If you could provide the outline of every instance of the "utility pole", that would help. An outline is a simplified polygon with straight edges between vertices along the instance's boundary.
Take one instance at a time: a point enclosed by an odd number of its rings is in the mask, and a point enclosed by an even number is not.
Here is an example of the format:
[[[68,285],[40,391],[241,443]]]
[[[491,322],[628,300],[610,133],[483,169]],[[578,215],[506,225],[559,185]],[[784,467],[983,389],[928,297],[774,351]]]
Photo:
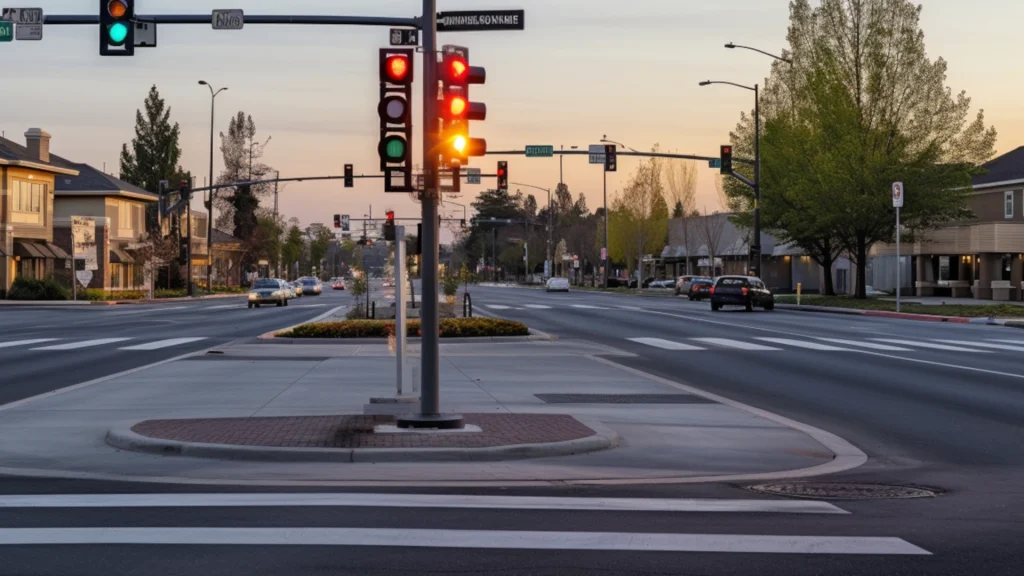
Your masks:
[[[274,193],[274,222],[276,227],[279,217],[278,202],[279,182],[280,174],[278,169],[275,174]],[[275,269],[275,276],[280,276],[280,266],[281,254],[280,250],[281,246],[279,241],[278,246],[279,250],[277,255]]]
[[[608,288],[608,276],[610,260],[609,241],[609,216],[607,198],[607,171],[602,169],[603,179],[604,227],[604,247],[605,257],[603,261],[604,268],[603,273],[603,284],[604,288]]]

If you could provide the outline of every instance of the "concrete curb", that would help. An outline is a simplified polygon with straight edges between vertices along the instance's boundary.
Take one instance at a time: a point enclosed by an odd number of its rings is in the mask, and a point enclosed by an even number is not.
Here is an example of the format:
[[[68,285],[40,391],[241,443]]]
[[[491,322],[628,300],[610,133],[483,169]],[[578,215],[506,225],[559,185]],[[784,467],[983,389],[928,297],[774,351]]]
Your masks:
[[[1006,325],[1006,321],[1001,321],[994,318],[984,317],[964,317],[909,313],[886,311],[816,306],[810,305],[799,305],[784,303],[776,303],[776,309],[789,311],[840,314],[920,321],[936,322],[958,324],[975,324]],[[1024,321],[1020,322],[1024,328]]]
[[[388,338],[287,338],[270,336],[266,337],[260,336],[256,341],[261,344],[270,344],[297,345],[301,344],[316,345],[330,345],[349,344],[353,345],[380,344],[388,344]],[[526,336],[467,337],[443,338],[439,341],[443,344],[465,344],[487,342],[520,342],[543,341],[557,341],[558,337],[530,329],[531,334]],[[421,342],[421,337],[407,337],[407,343],[417,343]]]
[[[277,462],[407,463],[428,462],[478,462],[528,459],[574,455],[613,448],[619,446],[619,437],[613,430],[597,422],[582,420],[579,421],[593,430],[596,434],[584,438],[559,442],[475,448],[356,448],[352,449],[272,447],[184,442],[143,436],[130,430],[138,421],[110,429],[105,436],[106,443],[116,448],[130,451],[170,456],[181,456],[227,460]]]
[[[298,326],[309,323],[320,321],[333,315],[343,309],[349,307],[346,305],[340,305],[325,312],[309,320],[302,322],[283,328],[270,331],[257,336],[258,341],[270,340],[272,341],[276,339],[276,333],[293,329]]]
[[[34,301],[0,300],[0,306],[25,307],[41,307],[64,306],[68,307],[79,306],[102,306],[156,304],[188,302],[229,298],[238,298],[245,297],[246,293],[233,293],[229,294],[218,294],[194,297],[182,297],[101,301],[75,300],[55,301]]]

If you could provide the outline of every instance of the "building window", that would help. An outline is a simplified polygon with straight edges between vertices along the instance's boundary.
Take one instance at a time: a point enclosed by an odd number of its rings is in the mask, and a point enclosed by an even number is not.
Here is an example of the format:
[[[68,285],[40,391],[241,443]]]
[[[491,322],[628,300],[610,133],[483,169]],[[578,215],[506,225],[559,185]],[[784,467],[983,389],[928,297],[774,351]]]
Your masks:
[[[1004,193],[1004,217],[1007,219],[1012,219],[1014,216],[1014,191],[1008,191]]]
[[[18,180],[14,180],[15,184],[13,206],[14,211],[29,213],[41,214],[43,201],[47,190],[46,184]]]

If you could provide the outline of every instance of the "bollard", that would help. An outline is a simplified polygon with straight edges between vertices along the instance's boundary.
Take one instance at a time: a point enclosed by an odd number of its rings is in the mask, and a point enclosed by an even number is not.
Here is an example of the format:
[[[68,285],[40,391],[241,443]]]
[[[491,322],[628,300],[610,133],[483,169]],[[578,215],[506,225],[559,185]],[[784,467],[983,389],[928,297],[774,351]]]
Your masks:
[[[463,313],[464,317],[471,318],[472,316],[472,302],[470,294],[467,291],[464,295],[464,306]]]
[[[799,306],[801,303],[801,301],[802,283],[798,283],[797,286],[797,305]]]
[[[374,301],[372,302],[371,303],[371,318],[374,319],[375,319],[375,314],[376,302]]]

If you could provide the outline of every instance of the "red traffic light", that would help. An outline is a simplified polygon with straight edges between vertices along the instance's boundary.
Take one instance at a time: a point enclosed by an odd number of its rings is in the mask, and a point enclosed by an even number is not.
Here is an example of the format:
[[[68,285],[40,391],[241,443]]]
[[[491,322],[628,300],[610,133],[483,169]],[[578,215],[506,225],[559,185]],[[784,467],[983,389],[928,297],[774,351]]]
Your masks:
[[[385,61],[384,72],[390,82],[398,84],[402,84],[408,82],[410,67],[409,59],[405,54],[389,55]]]
[[[505,176],[505,170],[501,168],[500,167],[497,171],[497,176],[501,177]]]
[[[469,67],[465,59],[457,55],[450,55],[446,60],[446,68],[445,70],[448,80],[455,83],[462,83],[466,79]]]
[[[731,154],[732,152],[732,147],[727,145],[722,145],[721,148],[721,154]]]
[[[465,115],[468,105],[467,101],[463,98],[459,96],[453,96],[448,99],[446,103],[448,116],[451,118],[460,118]]]
[[[395,215],[394,211],[388,210],[390,211],[386,211],[386,217],[388,221],[392,221],[395,219]]]

